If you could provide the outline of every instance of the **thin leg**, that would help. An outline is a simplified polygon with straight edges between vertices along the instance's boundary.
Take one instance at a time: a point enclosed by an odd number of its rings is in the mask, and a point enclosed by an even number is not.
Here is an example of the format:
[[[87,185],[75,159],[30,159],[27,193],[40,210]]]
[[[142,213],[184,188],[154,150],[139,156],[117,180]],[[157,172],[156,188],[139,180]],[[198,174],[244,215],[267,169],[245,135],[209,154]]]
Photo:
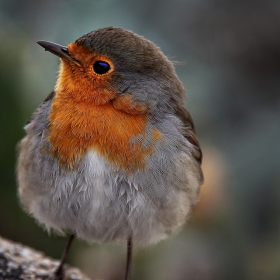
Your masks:
[[[64,264],[68,253],[71,245],[75,237],[74,233],[73,235],[70,236],[69,240],[65,249],[62,255],[60,263],[55,272],[54,275],[55,280],[61,280],[63,279],[65,275],[64,270]]]
[[[132,258],[133,244],[131,235],[128,239],[127,244],[127,254],[126,269],[125,280],[130,280],[130,275],[132,260]]]

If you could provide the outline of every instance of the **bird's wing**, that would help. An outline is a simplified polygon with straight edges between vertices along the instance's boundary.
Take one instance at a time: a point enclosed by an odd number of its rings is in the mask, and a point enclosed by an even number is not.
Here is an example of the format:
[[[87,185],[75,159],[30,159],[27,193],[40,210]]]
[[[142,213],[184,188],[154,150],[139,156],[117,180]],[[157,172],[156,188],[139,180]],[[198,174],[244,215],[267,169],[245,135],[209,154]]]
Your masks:
[[[184,137],[194,146],[193,155],[201,164],[202,161],[202,152],[197,138],[195,133],[195,129],[193,120],[190,114],[186,108],[182,105],[181,106],[179,105],[177,112],[176,110],[176,115],[181,119],[184,125]]]

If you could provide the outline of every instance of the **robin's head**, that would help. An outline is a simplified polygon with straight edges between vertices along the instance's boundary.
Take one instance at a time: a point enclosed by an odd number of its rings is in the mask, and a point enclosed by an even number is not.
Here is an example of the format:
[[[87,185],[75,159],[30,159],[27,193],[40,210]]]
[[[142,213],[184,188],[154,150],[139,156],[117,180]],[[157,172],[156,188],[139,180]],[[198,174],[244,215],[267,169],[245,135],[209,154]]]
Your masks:
[[[148,40],[129,31],[120,28],[106,27],[89,33],[81,37],[71,44],[66,47],[43,41],[37,42],[47,50],[60,57],[62,62],[58,80],[56,87],[56,92],[71,92],[74,97],[77,101],[88,102],[98,105],[105,104],[121,96],[127,96],[127,100],[131,100],[138,105],[139,111],[133,113],[140,113],[148,110],[153,112],[159,108],[172,108],[177,103],[182,101],[183,88],[175,73],[173,65],[160,50],[157,46]],[[122,109],[122,104],[116,102],[116,108]]]

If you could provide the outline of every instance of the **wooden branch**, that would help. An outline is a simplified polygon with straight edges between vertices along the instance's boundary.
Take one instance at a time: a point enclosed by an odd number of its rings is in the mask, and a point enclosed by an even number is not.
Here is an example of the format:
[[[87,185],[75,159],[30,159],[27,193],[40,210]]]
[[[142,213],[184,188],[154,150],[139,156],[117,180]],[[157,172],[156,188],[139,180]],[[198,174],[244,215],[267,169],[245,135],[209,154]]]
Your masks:
[[[3,238],[0,235],[0,279],[4,279],[35,280],[51,280],[54,271],[57,267],[59,265],[59,261],[46,257],[43,253],[18,243],[13,242]],[[77,269],[66,266],[65,273],[65,279],[70,280],[91,280],[83,274]]]

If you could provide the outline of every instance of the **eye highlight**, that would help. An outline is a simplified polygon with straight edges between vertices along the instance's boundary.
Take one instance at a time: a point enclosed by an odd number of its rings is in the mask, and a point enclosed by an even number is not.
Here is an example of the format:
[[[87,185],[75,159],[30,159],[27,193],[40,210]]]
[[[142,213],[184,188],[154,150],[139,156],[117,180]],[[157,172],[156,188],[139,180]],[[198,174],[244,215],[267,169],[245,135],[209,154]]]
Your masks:
[[[93,67],[94,72],[100,75],[106,74],[111,68],[109,64],[110,63],[108,63],[104,61],[101,61],[97,60],[99,61],[94,62]]]

